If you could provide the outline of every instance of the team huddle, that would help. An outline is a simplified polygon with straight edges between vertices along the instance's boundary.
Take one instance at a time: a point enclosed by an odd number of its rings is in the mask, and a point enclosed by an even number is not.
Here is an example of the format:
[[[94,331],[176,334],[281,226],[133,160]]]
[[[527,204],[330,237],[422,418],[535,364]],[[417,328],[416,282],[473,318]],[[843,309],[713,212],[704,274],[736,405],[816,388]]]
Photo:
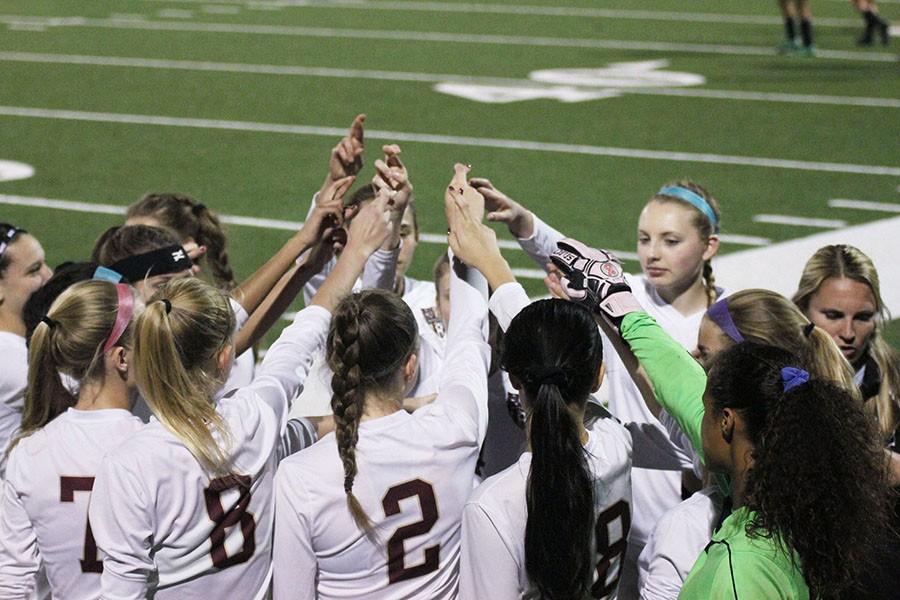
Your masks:
[[[0,223],[0,442],[3,452],[0,510],[0,599],[381,598],[544,599],[894,598],[900,545],[891,526],[900,465],[894,440],[900,418],[900,360],[880,334],[887,315],[872,261],[852,245],[825,246],[809,258],[793,299],[760,288],[728,294],[716,285],[711,261],[718,251],[721,212],[710,192],[690,180],[666,183],[640,213],[637,244],[643,274],[627,275],[615,255],[568,237],[459,163],[443,194],[449,249],[434,266],[434,282],[407,277],[419,236],[412,182],[397,145],[384,146],[371,181],[352,189],[363,169],[364,118],[361,114],[331,153],[325,178],[300,229],[250,277],[238,283],[229,264],[225,235],[214,212],[186,195],[149,193],[130,206],[124,223],[99,234],[90,259],[48,268],[37,232]],[[530,299],[500,251],[496,233],[484,221],[504,223],[521,248],[545,270],[549,298]],[[302,292],[305,304],[258,362],[255,346]]]

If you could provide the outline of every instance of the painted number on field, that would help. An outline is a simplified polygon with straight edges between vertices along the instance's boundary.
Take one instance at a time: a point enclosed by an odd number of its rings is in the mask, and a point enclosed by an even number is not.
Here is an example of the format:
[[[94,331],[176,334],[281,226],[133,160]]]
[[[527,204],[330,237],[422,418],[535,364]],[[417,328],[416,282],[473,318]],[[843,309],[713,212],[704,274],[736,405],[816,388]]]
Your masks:
[[[520,82],[489,85],[449,82],[439,83],[434,86],[435,91],[479,102],[492,103],[503,103],[539,99],[552,99],[569,103],[616,97],[620,95],[618,90],[625,88],[665,88],[703,85],[706,81],[703,76],[690,73],[663,70],[669,65],[667,60],[612,63],[604,68],[582,68],[539,70],[531,72],[528,79]]]
[[[24,163],[12,161],[0,160],[0,182],[20,180],[29,178],[33,176],[35,171],[33,167]]]

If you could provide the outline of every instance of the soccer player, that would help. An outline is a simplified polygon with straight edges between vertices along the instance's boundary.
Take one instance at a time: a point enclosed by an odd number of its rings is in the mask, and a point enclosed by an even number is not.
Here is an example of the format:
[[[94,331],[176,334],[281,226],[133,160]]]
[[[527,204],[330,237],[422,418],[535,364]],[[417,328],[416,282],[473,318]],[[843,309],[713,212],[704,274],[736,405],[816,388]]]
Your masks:
[[[646,372],[662,405],[673,415],[710,470],[722,474],[734,508],[692,569],[678,598],[689,600],[714,597],[787,598],[831,597],[852,590],[873,549],[873,543],[887,523],[887,495],[881,449],[873,440],[874,424],[848,391],[832,383],[811,377],[807,371],[796,366],[800,360],[784,350],[746,341],[722,351],[711,366],[708,384],[703,370],[643,311],[609,255],[567,239],[552,258],[567,277],[563,284],[572,297],[594,309],[602,320],[616,326]]]
[[[488,364],[486,286],[476,272],[470,274],[480,290],[460,277],[458,263],[450,274],[451,315],[438,395],[434,402],[410,414],[402,409],[402,400],[415,377],[417,332],[412,311],[395,293],[370,289],[348,296],[336,310],[328,336],[327,358],[334,375],[332,405],[337,429],[314,446],[283,461],[277,475],[274,598],[455,598],[457,591],[462,507],[473,489],[477,458],[487,425],[487,376]],[[478,212],[483,200],[466,182],[466,168],[459,164],[445,198],[449,219],[453,196],[464,195]]]
[[[270,348],[252,384],[215,401],[215,393],[227,376],[233,354],[234,316],[225,293],[195,278],[179,278],[164,285],[135,322],[134,374],[139,388],[156,418],[104,459],[95,481],[90,510],[92,528],[103,557],[102,597],[119,598],[146,598],[230,597],[263,598],[269,588],[273,516],[273,481],[290,402],[302,384],[316,348],[324,342],[332,312],[358,276],[369,255],[382,244],[389,232],[386,196],[363,210],[351,227],[348,244],[333,272],[314,298]],[[330,240],[319,231],[306,233],[304,246],[330,251]],[[297,270],[301,285],[314,268]]]
[[[36,327],[30,343],[29,378],[22,429],[12,446],[0,507],[0,598],[27,598],[34,588],[39,565],[45,569],[54,598],[100,598],[100,576],[102,567],[88,514],[88,503],[101,459],[108,452],[138,432],[143,423],[130,412],[136,388],[132,372],[133,316],[144,307],[131,286],[103,281],[83,281],[65,290],[55,301],[41,323]],[[61,373],[78,384],[75,395],[62,380]]]
[[[49,279],[53,273],[46,263],[44,251],[37,239],[23,229],[4,223],[0,223],[0,354],[3,358],[4,367],[0,373],[0,476],[1,480],[8,445],[21,421],[27,377],[27,352],[25,334],[24,307],[29,297]]]
[[[865,25],[863,33],[857,41],[858,45],[866,47],[871,46],[874,42],[875,34],[877,33],[882,44],[886,46],[890,43],[890,25],[880,14],[875,0],[851,0],[851,2],[863,18]]]
[[[482,482],[466,505],[463,516],[463,544],[460,571],[460,595],[461,599],[537,597],[560,598],[615,597],[630,524],[632,437],[623,425],[608,415],[585,424],[585,409],[590,393],[598,388],[602,379],[602,340],[590,312],[562,299],[543,300],[531,304],[501,255],[492,230],[463,215],[451,228],[451,246],[463,260],[482,271],[495,291],[489,304],[504,331],[500,361],[523,400],[527,415],[528,449],[508,468]]]
[[[694,349],[701,319],[705,311],[723,291],[716,287],[710,260],[717,253],[720,215],[716,199],[700,185],[686,180],[663,186],[645,205],[639,217],[637,248],[643,275],[627,277],[640,301],[665,329],[687,349]],[[642,448],[654,454],[655,459],[632,471],[632,520],[626,560],[619,592],[625,597],[637,594],[637,558],[659,517],[682,500],[682,472],[693,468],[691,457],[671,442],[665,428],[649,411],[640,392],[632,380],[625,365],[606,338],[604,352],[610,412],[623,422],[647,424],[632,431],[636,453]],[[565,237],[519,203],[499,191],[487,179],[473,179],[473,184],[485,197],[489,220],[503,222],[525,251],[545,269],[556,244]]]
[[[779,54],[792,53],[807,57],[815,57],[815,47],[812,28],[812,13],[809,0],[778,0],[779,6],[783,15],[786,39],[775,48]],[[799,16],[799,36],[798,38],[797,25]]]

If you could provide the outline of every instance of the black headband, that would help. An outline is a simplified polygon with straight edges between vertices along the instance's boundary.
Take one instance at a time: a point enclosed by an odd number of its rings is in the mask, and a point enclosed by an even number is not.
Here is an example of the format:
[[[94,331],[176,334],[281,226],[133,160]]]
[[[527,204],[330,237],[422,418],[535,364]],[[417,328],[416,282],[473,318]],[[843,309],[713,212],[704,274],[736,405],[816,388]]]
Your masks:
[[[8,224],[2,224],[8,228],[4,235],[0,235],[0,257],[4,254],[12,240],[20,233],[28,233],[24,230]]]
[[[133,283],[154,275],[160,275],[179,272],[189,269],[193,266],[193,262],[181,245],[173,245],[141,254],[130,256],[115,263],[109,268],[122,275],[123,279]]]

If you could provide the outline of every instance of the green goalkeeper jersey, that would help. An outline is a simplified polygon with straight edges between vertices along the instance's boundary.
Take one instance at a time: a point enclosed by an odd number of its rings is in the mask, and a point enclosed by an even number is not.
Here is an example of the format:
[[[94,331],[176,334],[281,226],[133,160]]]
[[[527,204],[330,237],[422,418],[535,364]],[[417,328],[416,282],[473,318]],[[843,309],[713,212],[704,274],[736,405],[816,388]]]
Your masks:
[[[796,554],[785,551],[776,539],[763,536],[761,532],[751,538],[745,528],[755,513],[743,506],[726,518],[689,573],[679,596],[683,600],[749,599],[754,600],[787,599],[808,600],[809,592]],[[645,312],[634,312],[625,316],[620,328],[621,334],[639,361],[651,382],[657,399],[679,425],[702,458],[701,430],[704,411],[702,399],[706,384],[706,374],[697,362]],[[728,494],[728,487],[723,477],[719,484]]]

